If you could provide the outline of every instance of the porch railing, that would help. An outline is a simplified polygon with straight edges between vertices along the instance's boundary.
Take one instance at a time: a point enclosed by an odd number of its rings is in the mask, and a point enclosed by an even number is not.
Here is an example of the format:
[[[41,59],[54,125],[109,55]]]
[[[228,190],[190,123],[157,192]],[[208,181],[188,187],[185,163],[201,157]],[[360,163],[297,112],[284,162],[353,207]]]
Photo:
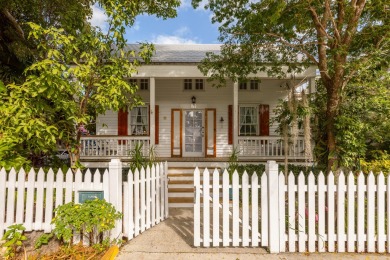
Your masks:
[[[284,158],[285,155],[283,139],[279,136],[247,136],[243,137],[241,135],[238,139],[238,147],[239,157],[252,158],[271,158],[278,159]],[[303,137],[297,137],[294,141],[289,144],[288,155],[290,159],[305,159],[305,143]]]
[[[114,157],[123,156],[121,157],[129,156],[130,151],[134,149],[137,144],[142,144],[142,152],[144,156],[148,155],[150,145],[150,141],[148,136],[83,136],[81,139],[81,157],[102,157],[100,156],[109,157]]]

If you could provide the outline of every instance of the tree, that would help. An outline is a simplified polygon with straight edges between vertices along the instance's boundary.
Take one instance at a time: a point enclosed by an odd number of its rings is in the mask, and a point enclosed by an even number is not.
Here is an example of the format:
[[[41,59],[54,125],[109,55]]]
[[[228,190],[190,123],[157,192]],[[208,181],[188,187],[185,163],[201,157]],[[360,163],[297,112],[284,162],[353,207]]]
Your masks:
[[[337,132],[336,137],[340,161],[340,165],[350,169],[360,170],[360,160],[366,160],[381,159],[386,157],[386,154],[390,154],[390,121],[387,119],[390,118],[390,74],[386,71],[373,69],[369,71],[365,69],[356,75],[346,87],[339,110],[339,114],[336,120],[336,126]],[[325,161],[323,157],[326,153],[325,145],[321,140],[321,136],[325,131],[326,127],[324,123],[325,121],[326,100],[325,89],[321,82],[317,83],[317,92],[313,101],[313,108],[316,121],[314,127],[317,158],[321,161]]]
[[[346,88],[352,79],[364,70],[369,71],[374,68],[386,71],[389,67],[389,49],[390,15],[388,9],[387,1],[377,0],[370,1],[362,0],[345,1],[341,0],[333,1],[297,0],[293,1],[275,0],[263,0],[254,2],[249,0],[211,0],[204,6],[214,12],[213,21],[219,23],[220,39],[224,44],[220,54],[209,54],[200,67],[203,72],[211,74],[211,79],[218,79],[223,84],[226,77],[235,80],[247,77],[251,73],[266,71],[272,75],[285,76],[301,70],[303,65],[314,64],[318,67],[320,79],[326,90],[326,133],[325,137],[328,169],[337,169],[340,157],[338,153],[336,136],[337,132],[336,121],[339,115]],[[192,0],[194,7],[199,5],[200,0]],[[283,70],[283,66],[287,66],[287,70]]]
[[[90,110],[101,114],[110,109],[115,110],[140,104],[141,101],[136,92],[138,87],[129,83],[128,78],[135,73],[138,65],[142,62],[148,62],[153,53],[154,47],[149,44],[143,44],[139,51],[128,50],[124,36],[126,27],[133,24],[136,15],[146,12],[167,18],[177,15],[174,9],[180,3],[176,0],[164,1],[140,1],[130,4],[121,1],[105,0],[103,5],[109,18],[107,33],[86,24],[72,35],[62,28],[44,28],[34,23],[29,23],[30,28],[30,35],[29,40],[36,45],[36,61],[25,70],[25,80],[22,84],[11,83],[6,86],[0,85],[0,98],[4,101],[0,106],[0,132],[3,136],[0,140],[0,162],[4,165],[23,165],[29,162],[35,167],[34,159],[40,156],[42,152],[54,150],[58,141],[65,144],[71,156],[71,166],[78,166],[80,151],[81,126],[89,123],[91,119]]]
[[[39,25],[45,28],[51,27],[62,28],[66,34],[74,35],[88,23],[87,19],[92,17],[92,5],[100,5],[111,18],[115,17],[117,24],[112,25],[116,27],[123,23],[129,27],[133,24],[136,16],[145,13],[167,18],[176,16],[175,8],[181,3],[177,0],[156,0],[152,1],[142,0],[137,1],[115,0],[16,0],[0,0],[0,80],[6,83],[19,82],[23,81],[23,71],[36,60],[37,56],[36,50],[37,46],[33,40],[28,38],[31,28],[27,23],[31,22]]]
[[[9,83],[14,81],[23,82],[23,71],[34,62],[36,53],[36,43],[28,38],[31,29],[26,23],[31,22],[47,27],[54,26],[58,28],[62,28],[68,33],[73,33],[83,27],[87,17],[91,17],[92,13],[91,5],[96,1],[89,0],[71,0],[67,1],[53,0],[15,0],[11,1],[7,0],[0,0],[0,80]]]

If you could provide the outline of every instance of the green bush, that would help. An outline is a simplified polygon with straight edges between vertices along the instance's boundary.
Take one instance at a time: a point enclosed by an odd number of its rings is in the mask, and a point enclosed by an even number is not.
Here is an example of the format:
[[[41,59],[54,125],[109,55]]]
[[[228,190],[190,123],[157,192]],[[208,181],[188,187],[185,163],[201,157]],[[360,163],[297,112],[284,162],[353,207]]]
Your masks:
[[[70,243],[74,232],[81,233],[89,239],[91,245],[102,243],[101,238],[102,233],[110,230],[115,227],[115,221],[121,218],[122,214],[116,210],[113,205],[103,200],[96,199],[94,200],[89,200],[82,204],[75,204],[72,202],[59,206],[55,210],[56,215],[52,222],[55,226],[53,233],[59,239],[67,243]]]

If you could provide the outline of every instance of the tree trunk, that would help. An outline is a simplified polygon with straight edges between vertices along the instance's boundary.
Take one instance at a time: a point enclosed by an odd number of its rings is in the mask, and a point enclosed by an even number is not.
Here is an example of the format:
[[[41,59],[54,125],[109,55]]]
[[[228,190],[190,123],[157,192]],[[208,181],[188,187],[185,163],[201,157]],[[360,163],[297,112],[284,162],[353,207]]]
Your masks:
[[[340,95],[339,93],[341,85],[335,80],[330,82],[330,83],[326,85],[327,89],[327,108],[326,113],[327,121],[326,126],[327,140],[328,156],[328,160],[327,171],[337,171],[339,164],[339,157],[337,152],[336,135],[336,128],[335,124],[338,113],[340,100]]]

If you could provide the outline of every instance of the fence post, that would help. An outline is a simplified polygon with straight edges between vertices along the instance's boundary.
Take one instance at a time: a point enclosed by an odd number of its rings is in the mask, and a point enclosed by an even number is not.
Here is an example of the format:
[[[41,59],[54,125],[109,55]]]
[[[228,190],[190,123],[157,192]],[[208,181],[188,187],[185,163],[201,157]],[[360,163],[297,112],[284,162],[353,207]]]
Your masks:
[[[279,201],[279,183],[278,164],[274,161],[267,161],[266,168],[266,173],[268,176],[268,220],[269,226],[268,230],[269,238],[268,240],[270,253],[280,253],[280,248],[279,225],[280,217],[284,217],[279,215],[279,203],[285,203]]]
[[[118,159],[112,159],[109,163],[109,201],[116,209],[118,211],[122,213],[122,162]],[[115,228],[111,232],[111,236],[110,234],[111,239],[121,239],[122,231],[122,219],[116,221]]]

